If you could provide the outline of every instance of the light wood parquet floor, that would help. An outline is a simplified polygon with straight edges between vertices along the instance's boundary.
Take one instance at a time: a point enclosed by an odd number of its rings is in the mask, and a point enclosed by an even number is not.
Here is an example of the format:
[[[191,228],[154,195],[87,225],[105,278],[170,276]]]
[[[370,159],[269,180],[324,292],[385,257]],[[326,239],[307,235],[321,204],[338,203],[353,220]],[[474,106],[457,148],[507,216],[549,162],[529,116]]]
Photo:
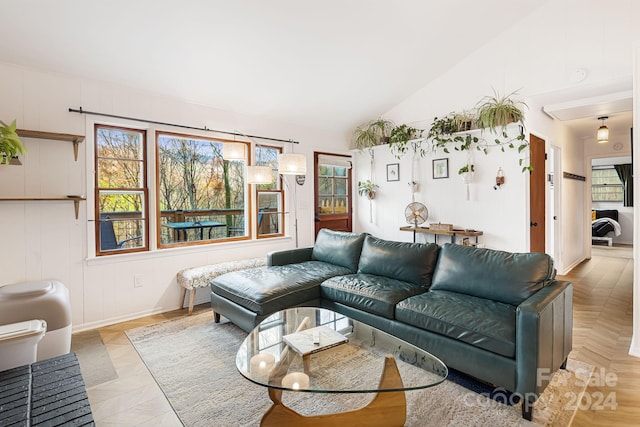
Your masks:
[[[594,248],[592,259],[582,263],[567,275],[560,277],[574,282],[574,333],[573,350],[570,357],[594,365],[596,370],[574,420],[572,426],[640,426],[640,359],[628,355],[632,331],[632,297],[633,265],[630,248],[624,249]],[[186,310],[178,310],[171,312],[147,317],[98,329],[120,378],[89,388],[88,394],[97,426],[182,426],[160,389],[124,333],[128,329],[151,324],[186,315]],[[206,305],[196,307],[196,311],[211,309]],[[617,404],[616,408],[608,407],[613,403]]]

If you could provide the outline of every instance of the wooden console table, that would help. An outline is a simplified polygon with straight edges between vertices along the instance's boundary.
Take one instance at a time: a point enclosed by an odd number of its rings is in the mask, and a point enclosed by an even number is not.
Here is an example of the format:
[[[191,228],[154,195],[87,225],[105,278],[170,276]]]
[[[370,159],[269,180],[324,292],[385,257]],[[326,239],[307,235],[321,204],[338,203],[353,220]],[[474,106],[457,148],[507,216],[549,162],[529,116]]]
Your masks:
[[[427,227],[421,227],[405,226],[400,228],[401,231],[409,231],[413,232],[413,241],[416,242],[416,233],[434,234],[434,242],[437,243],[438,235],[450,236],[451,240],[451,243],[455,243],[455,237],[474,237],[474,244],[477,245],[478,241],[478,236],[484,235],[482,231],[465,229],[454,229],[450,231],[440,230],[433,230]]]

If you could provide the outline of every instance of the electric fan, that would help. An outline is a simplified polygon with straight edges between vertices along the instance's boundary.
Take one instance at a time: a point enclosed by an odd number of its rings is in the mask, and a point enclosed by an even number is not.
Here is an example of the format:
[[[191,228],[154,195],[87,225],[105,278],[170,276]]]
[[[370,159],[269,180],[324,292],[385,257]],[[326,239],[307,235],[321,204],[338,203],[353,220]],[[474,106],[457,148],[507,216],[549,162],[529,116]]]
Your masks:
[[[423,204],[419,202],[413,202],[406,206],[405,215],[407,223],[411,224],[415,227],[423,223],[427,220],[429,214],[427,207]]]

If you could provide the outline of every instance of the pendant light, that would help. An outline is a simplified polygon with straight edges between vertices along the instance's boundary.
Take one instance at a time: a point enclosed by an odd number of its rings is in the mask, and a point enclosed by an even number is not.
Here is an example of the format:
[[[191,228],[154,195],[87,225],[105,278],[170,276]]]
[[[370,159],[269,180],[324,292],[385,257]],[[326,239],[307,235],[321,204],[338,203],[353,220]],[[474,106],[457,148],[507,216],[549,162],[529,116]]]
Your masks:
[[[302,154],[288,153],[278,155],[278,173],[282,175],[306,175],[307,167],[306,160],[306,156]]]
[[[247,166],[247,184],[271,184],[273,181],[272,168],[269,166]]]
[[[607,118],[608,120],[608,116],[602,116],[598,118],[598,120],[602,120],[602,124],[598,129],[596,135],[598,144],[599,143],[607,143],[609,139],[609,131],[608,127],[604,123]]]

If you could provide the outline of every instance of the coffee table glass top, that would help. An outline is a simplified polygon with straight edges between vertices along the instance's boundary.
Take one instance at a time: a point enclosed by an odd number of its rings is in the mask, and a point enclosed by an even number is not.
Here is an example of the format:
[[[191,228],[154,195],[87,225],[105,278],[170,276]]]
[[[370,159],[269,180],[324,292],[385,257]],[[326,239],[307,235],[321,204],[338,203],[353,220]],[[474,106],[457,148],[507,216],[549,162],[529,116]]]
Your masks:
[[[448,374],[446,365],[430,353],[375,328],[332,311],[318,308],[302,307],[278,312],[261,322],[245,339],[237,352],[236,363],[239,372],[252,382],[273,389],[304,391],[323,393],[366,393],[420,389],[437,385],[444,381]],[[402,386],[381,387],[380,380],[387,355],[392,355],[396,362],[402,379]]]

